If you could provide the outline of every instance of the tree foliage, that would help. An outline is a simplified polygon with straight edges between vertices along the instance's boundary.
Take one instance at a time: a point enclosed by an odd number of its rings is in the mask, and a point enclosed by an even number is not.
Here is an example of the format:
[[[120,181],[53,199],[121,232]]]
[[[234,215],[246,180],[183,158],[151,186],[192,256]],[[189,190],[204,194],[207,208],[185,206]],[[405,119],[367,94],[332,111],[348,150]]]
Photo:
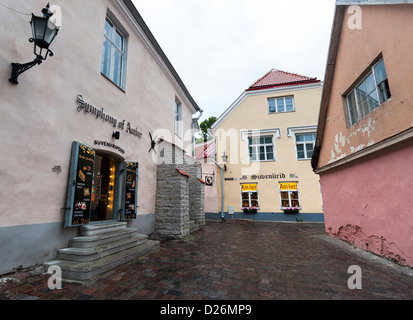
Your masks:
[[[216,122],[217,118],[213,116],[205,120],[200,124],[201,132],[203,136],[204,142],[208,141],[208,129],[210,129],[212,125]]]

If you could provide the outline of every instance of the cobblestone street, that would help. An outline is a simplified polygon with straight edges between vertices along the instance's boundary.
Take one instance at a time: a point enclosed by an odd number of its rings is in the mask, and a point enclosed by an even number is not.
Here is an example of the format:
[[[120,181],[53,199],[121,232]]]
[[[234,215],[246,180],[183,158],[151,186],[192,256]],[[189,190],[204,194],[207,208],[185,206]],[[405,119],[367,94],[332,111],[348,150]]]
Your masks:
[[[247,221],[230,221],[225,223],[217,222],[208,222],[204,229],[196,232],[183,241],[162,242],[160,251],[137,259],[118,268],[95,281],[83,284],[64,283],[62,290],[49,290],[47,283],[50,276],[39,271],[39,267],[19,271],[13,274],[5,275],[0,279],[0,299],[5,300],[164,300],[267,300],[280,299],[305,300],[309,299],[326,300],[336,299],[345,300],[377,300],[388,299],[409,300],[413,299],[413,273],[411,269],[396,265],[386,260],[364,252],[326,235],[323,224],[282,223],[255,223]],[[359,266],[362,271],[362,290],[350,290],[347,285],[349,277],[348,268],[353,265]]]

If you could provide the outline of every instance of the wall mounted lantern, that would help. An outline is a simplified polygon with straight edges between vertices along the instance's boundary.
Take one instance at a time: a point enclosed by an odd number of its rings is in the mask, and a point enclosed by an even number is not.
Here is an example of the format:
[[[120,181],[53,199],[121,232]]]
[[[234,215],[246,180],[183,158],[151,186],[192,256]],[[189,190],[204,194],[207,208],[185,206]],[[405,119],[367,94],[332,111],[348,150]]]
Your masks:
[[[226,163],[228,159],[228,155],[227,157],[225,150],[224,153],[222,157],[223,162]]]
[[[37,57],[31,62],[23,64],[16,63],[12,63],[12,71],[11,78],[8,80],[12,83],[17,85],[18,83],[17,79],[19,75],[36,65],[40,65],[49,56],[53,56],[53,52],[49,50],[49,47],[57,35],[59,30],[50,20],[53,15],[50,9],[50,5],[48,3],[46,7],[42,11],[44,17],[39,17],[32,14],[32,19],[30,22],[32,28],[32,32],[33,38],[29,38],[29,42],[34,42],[34,53]]]
[[[224,163],[224,170],[226,173],[227,169],[226,163],[228,159],[228,155],[227,157],[225,150],[224,153],[222,157],[222,159]]]

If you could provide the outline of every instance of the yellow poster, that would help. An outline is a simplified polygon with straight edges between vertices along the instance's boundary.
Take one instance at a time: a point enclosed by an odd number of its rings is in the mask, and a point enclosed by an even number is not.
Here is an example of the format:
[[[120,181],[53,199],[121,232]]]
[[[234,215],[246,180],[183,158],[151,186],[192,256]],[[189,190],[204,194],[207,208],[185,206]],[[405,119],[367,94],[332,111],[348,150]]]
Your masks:
[[[257,190],[257,184],[243,184],[241,185],[242,191],[243,192],[256,192]]]
[[[283,191],[294,190],[298,190],[298,186],[297,183],[281,183],[280,186],[280,190]]]

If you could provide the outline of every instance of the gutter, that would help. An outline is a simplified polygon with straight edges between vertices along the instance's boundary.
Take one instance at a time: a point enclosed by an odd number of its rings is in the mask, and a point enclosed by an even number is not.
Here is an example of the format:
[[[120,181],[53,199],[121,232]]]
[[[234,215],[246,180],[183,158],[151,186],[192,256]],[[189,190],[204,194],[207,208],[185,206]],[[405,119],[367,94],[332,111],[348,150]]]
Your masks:
[[[222,191],[221,200],[221,217],[222,221],[223,221],[225,217],[224,210],[224,171],[223,169],[215,160],[211,159],[221,170],[221,187]]]

